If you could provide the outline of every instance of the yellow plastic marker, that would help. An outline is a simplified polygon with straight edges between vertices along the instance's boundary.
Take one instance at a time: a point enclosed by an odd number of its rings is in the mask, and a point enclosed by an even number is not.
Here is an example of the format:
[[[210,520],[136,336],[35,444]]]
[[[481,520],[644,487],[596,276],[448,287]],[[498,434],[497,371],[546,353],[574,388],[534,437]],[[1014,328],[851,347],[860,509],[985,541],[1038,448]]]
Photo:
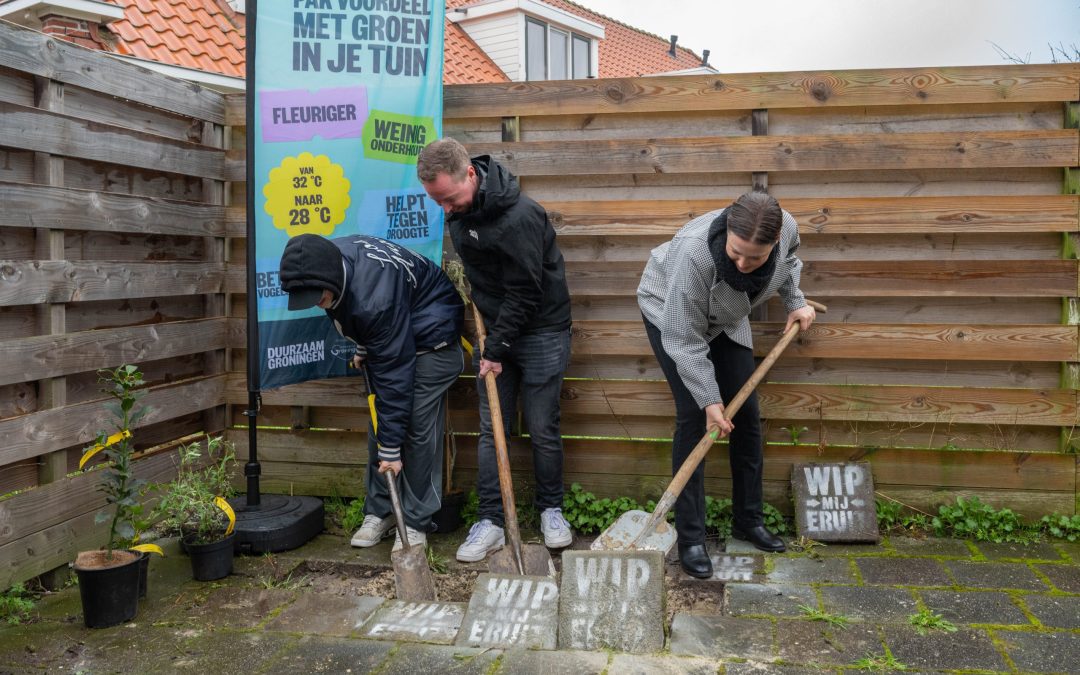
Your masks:
[[[155,553],[163,557],[165,555],[161,547],[155,544],[141,544],[130,547],[130,550],[151,553]]]
[[[236,520],[236,516],[234,511],[230,504],[221,496],[217,496],[214,501],[215,505],[219,507],[227,516],[229,520],[229,525],[225,534],[227,536],[233,533]]]
[[[104,443],[98,443],[86,450],[80,460],[79,467],[80,471],[88,461],[98,453],[107,447],[113,445],[121,440],[132,436],[130,430],[125,430],[122,432],[118,432],[109,436]]]
[[[473,357],[473,347],[471,343],[463,336],[460,339],[460,340],[463,347],[468,354],[470,361]]]
[[[373,429],[377,434],[377,416],[375,404],[375,394],[368,394],[368,403],[370,415],[372,422]]]

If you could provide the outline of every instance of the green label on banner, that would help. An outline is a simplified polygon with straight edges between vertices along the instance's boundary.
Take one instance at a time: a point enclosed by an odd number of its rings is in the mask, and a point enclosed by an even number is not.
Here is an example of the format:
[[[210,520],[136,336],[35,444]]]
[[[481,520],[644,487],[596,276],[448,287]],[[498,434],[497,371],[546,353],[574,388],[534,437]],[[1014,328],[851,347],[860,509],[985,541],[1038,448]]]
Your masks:
[[[372,110],[363,128],[364,158],[387,161],[404,164],[416,164],[417,157],[425,145],[437,138],[433,117],[421,117],[376,110]]]

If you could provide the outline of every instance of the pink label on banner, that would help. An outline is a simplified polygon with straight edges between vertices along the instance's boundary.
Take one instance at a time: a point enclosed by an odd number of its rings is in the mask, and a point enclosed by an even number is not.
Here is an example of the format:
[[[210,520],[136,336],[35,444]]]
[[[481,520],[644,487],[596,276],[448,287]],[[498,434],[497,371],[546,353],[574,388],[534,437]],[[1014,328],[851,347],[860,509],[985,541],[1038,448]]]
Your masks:
[[[263,142],[279,142],[306,141],[318,136],[324,140],[361,137],[368,112],[366,91],[365,87],[343,87],[310,91],[301,89],[293,90],[261,91],[260,100],[262,131]]]

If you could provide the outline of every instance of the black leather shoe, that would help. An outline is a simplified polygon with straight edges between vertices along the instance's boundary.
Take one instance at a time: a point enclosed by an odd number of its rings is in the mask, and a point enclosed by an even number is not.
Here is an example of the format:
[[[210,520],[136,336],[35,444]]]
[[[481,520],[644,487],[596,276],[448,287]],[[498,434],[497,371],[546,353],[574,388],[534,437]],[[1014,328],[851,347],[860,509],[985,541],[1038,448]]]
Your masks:
[[[682,569],[688,574],[696,578],[707,579],[713,577],[713,566],[704,544],[686,545],[679,544],[679,556]]]
[[[782,539],[770,532],[763,526],[758,526],[749,528],[745,531],[737,527],[733,527],[732,534],[734,538],[750,542],[758,549],[767,552],[782,552],[786,551],[786,547]]]

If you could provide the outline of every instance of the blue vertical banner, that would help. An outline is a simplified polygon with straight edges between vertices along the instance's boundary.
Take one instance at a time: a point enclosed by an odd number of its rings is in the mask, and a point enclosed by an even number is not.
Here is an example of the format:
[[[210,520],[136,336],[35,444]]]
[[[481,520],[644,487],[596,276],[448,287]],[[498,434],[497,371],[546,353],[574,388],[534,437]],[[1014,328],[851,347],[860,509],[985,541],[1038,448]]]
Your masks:
[[[269,389],[307,380],[345,375],[354,347],[339,335],[321,308],[290,313],[278,276],[280,256],[289,238],[307,232],[334,238],[360,233],[389,238],[441,264],[444,214],[426,195],[414,172],[419,150],[442,134],[442,85],[445,4],[440,0],[277,0],[258,3],[253,77],[254,105],[249,111],[254,160],[248,179],[253,181],[255,256],[254,292],[257,296],[260,387]]]

